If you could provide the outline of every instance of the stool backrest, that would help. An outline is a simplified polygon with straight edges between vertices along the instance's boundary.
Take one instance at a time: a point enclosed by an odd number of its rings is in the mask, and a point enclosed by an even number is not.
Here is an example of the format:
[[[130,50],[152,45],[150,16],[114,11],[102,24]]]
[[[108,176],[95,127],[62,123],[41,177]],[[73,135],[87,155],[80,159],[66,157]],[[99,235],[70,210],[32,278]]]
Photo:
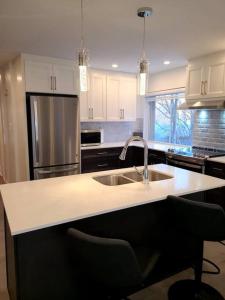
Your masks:
[[[142,274],[134,252],[130,245],[126,240],[103,238],[89,235],[72,228],[68,229],[68,235],[70,238],[71,251],[74,261],[82,273],[93,282],[100,285],[104,288],[116,289],[126,287],[138,286],[142,281]]]
[[[183,197],[168,196],[167,199],[170,203],[171,214],[176,226],[185,232],[201,240],[216,241],[225,239],[225,214],[221,206],[215,204],[211,204],[202,202],[194,201],[182,198]]]

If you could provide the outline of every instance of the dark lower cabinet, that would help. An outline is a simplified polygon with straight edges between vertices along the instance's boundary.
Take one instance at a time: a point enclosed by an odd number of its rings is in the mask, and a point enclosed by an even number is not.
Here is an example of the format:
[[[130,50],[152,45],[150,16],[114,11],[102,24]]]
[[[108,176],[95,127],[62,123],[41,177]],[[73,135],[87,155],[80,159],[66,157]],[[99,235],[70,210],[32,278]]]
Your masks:
[[[150,149],[149,151],[148,158],[148,162],[150,165],[153,164],[158,164],[162,163],[166,164],[166,156],[165,152],[161,151],[155,150]]]
[[[127,152],[126,158],[123,162],[118,158],[123,148],[122,147],[112,148],[93,149],[81,150],[81,169],[82,173],[94,172],[108,170],[112,169],[125,168],[136,166],[144,166],[144,149],[139,147],[129,146]],[[151,148],[148,152],[148,164],[153,164],[166,163],[166,159],[165,152],[156,150],[151,150]]]
[[[219,205],[225,210],[225,187],[220,187],[222,188],[210,190],[205,193],[205,198],[207,202],[212,203]],[[206,175],[208,175],[219,178],[224,179],[225,179],[225,164],[212,161],[206,161],[206,166],[205,171]]]
[[[225,164],[212,161],[207,161],[206,163],[206,167],[205,171],[206,175],[208,175],[219,178],[224,179],[225,179]]]
[[[120,168],[120,161],[119,156],[122,150],[122,148],[103,148],[105,149],[100,149],[82,150],[81,153],[81,169],[82,173],[94,172]]]

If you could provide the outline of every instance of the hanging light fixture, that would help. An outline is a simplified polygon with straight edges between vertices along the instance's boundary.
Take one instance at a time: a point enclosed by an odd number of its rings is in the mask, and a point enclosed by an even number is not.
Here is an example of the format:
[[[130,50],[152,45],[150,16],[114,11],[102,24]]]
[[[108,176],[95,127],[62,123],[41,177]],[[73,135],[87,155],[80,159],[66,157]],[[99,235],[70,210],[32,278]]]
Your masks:
[[[88,90],[88,60],[89,62],[88,51],[86,47],[85,49],[84,36],[84,19],[83,4],[83,0],[81,0],[81,46],[78,55],[79,74],[80,82],[80,91],[83,92],[87,92]]]
[[[144,96],[146,94],[148,82],[149,68],[149,61],[146,56],[145,48],[146,36],[146,17],[151,16],[153,12],[152,8],[148,7],[142,7],[137,10],[137,15],[142,18],[143,18],[144,22],[143,40],[142,43],[142,50],[141,57],[139,61],[139,72],[138,76],[139,88],[139,94],[140,96]]]

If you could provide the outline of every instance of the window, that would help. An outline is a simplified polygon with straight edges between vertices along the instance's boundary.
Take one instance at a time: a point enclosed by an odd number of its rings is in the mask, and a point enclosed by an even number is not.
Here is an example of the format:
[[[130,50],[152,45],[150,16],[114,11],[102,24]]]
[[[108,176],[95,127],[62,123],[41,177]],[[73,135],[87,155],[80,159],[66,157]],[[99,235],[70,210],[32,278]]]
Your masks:
[[[172,93],[174,94],[161,95],[150,98],[148,102],[149,119],[147,131],[149,140],[179,144],[186,145],[192,145],[192,135],[193,113],[191,110],[176,110],[185,100],[184,93]]]

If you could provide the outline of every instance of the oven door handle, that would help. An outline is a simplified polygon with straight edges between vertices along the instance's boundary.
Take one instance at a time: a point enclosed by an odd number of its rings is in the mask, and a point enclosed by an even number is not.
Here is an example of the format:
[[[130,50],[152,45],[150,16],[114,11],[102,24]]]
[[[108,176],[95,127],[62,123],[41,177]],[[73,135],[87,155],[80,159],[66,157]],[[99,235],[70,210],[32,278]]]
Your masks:
[[[201,170],[202,168],[202,166],[192,164],[178,161],[177,160],[167,159],[167,162],[170,163],[181,166],[185,167],[189,167],[195,169]]]

